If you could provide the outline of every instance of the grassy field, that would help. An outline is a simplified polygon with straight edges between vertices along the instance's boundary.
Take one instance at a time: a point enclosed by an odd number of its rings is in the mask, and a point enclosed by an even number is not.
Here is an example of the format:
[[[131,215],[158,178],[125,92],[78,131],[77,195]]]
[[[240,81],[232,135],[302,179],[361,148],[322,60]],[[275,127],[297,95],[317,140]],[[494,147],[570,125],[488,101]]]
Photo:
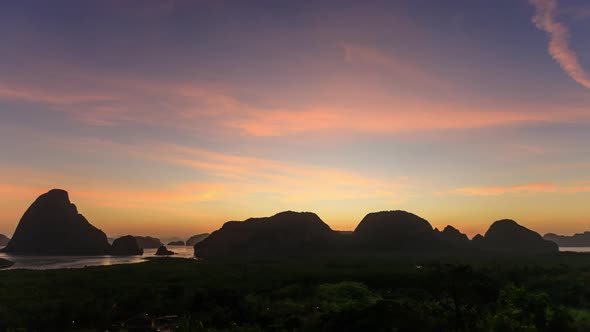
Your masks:
[[[198,261],[186,259],[160,259],[138,264],[41,271],[7,270],[0,272],[0,331],[21,328],[32,330],[51,330],[112,329],[112,325],[140,313],[181,316],[179,331],[590,331],[590,256],[582,254],[559,254],[548,256],[525,257],[447,258],[409,257],[353,258],[320,258],[311,260],[265,261]]]

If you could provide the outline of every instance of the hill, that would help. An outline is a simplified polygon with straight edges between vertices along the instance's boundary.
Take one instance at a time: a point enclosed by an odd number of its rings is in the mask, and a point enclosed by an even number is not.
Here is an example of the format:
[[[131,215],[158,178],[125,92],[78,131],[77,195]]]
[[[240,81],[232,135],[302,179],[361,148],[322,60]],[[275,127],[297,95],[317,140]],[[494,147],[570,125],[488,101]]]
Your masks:
[[[314,213],[308,212],[301,212],[285,211],[271,217],[257,218],[251,218],[241,222],[235,221],[226,222],[221,229],[214,232],[204,240],[195,245],[195,256],[202,257],[239,256],[246,257],[269,256],[295,256],[306,255],[328,249],[338,235]]]
[[[106,235],[102,231],[90,224],[84,216],[79,213],[75,205],[70,202],[68,193],[64,190],[53,189],[37,198],[33,204],[29,207],[20,220],[12,238],[4,250],[8,253],[30,255],[102,255],[107,254],[110,248]]]
[[[497,252],[528,254],[543,253],[551,253],[558,252],[558,247],[555,243],[543,239],[541,235],[525,227],[520,225],[513,220],[507,219],[503,219],[493,223],[483,237],[479,237],[474,243],[477,248]]]

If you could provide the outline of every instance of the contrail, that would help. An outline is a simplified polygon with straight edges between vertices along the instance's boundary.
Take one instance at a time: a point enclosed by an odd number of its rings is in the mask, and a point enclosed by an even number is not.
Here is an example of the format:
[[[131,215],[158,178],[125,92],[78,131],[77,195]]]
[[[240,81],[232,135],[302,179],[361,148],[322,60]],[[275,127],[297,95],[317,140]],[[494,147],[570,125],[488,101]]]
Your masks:
[[[559,64],[562,68],[570,77],[583,86],[590,89],[590,78],[581,66],[575,53],[569,46],[569,32],[567,27],[556,20],[557,6],[557,0],[528,0],[535,7],[536,11],[533,21],[538,28],[546,32],[549,38],[549,53]]]

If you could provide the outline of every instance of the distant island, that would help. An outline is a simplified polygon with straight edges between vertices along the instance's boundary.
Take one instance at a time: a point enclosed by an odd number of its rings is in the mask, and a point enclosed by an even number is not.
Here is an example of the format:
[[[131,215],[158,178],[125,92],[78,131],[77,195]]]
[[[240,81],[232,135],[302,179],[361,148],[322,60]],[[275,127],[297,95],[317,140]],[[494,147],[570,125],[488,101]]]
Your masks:
[[[142,251],[135,238],[127,236],[114,240],[112,246],[109,242],[105,233],[91,224],[83,215],[78,212],[77,208],[70,200],[67,191],[60,189],[53,189],[38,197],[26,211],[19,222],[13,236],[2,251],[10,254],[27,255],[65,255],[69,256],[122,255],[141,255]]]
[[[154,249],[158,248],[163,245],[163,244],[160,239],[154,237],[146,236],[135,236],[140,248],[145,249]]]
[[[162,245],[157,250],[155,254],[157,256],[168,256],[175,255],[175,252],[172,251],[167,249],[167,247]]]
[[[110,250],[110,254],[115,256],[126,255],[143,255],[143,248],[140,247],[136,238],[130,235],[128,235],[115,239],[113,242]]]
[[[441,232],[424,219],[409,212],[397,210],[372,213],[365,216],[352,234],[348,234],[334,231],[314,213],[286,211],[267,218],[251,218],[241,222],[235,221],[228,222],[201,242],[195,245],[195,256],[203,258],[228,257],[256,257],[267,256],[280,257],[303,256],[319,254],[338,255],[373,254],[383,253],[394,254],[431,254],[452,253],[458,255],[484,253],[507,254],[545,254],[558,252],[558,247],[555,243],[545,240],[537,233],[507,219],[494,222],[483,236],[478,234],[471,240],[452,226],[448,226]]]
[[[3,234],[0,234],[0,247],[3,247],[7,245],[10,240],[10,238],[9,238]]]
[[[90,224],[84,216],[79,213],[75,205],[71,203],[68,194],[65,190],[53,189],[37,198],[33,204],[29,207],[22,217],[16,229],[12,238],[4,249],[6,253],[26,255],[104,255],[108,254],[111,247],[104,232]]]
[[[590,233],[577,234],[571,239],[550,234],[543,237],[512,220],[506,219],[494,222],[483,236],[478,234],[471,240],[450,224],[441,231],[434,229],[428,221],[410,212],[396,210],[368,213],[353,232],[333,231],[316,213],[287,211],[268,217],[226,222],[220,229],[210,234],[198,234],[184,241],[169,242],[169,245],[193,245],[195,257],[205,258],[226,257],[297,257],[321,254],[333,255],[384,254],[439,254],[444,253],[458,255],[484,253],[509,254],[539,254],[554,253],[558,251],[557,242],[563,245],[565,240],[580,246]],[[26,255],[143,255],[143,249],[154,248],[162,255],[171,255],[159,238],[144,236],[123,236],[109,243],[104,232],[90,224],[71,202],[65,190],[53,189],[39,197],[26,211],[20,221],[13,236],[3,249],[6,253]]]
[[[203,234],[199,234],[192,236],[185,242],[186,246],[193,246],[207,238],[210,234],[208,233],[201,233]]]
[[[558,235],[553,233],[548,233],[543,236],[544,239],[557,243],[561,247],[590,247],[590,232],[585,232],[583,233],[577,233],[571,236],[562,235]]]

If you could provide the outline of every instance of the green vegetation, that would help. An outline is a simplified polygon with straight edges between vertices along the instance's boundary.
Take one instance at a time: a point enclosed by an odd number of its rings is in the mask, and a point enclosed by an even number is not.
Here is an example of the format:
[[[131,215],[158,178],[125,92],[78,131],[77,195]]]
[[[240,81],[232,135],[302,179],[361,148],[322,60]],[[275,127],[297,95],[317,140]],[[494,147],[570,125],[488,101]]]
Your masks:
[[[43,331],[51,325],[51,330],[112,330],[112,325],[143,312],[158,315],[180,315],[180,331],[562,331],[588,331],[590,327],[590,256],[583,254],[558,254],[546,256],[511,258],[454,258],[442,259],[408,257],[402,258],[341,258],[282,261],[201,261],[165,258],[139,264],[43,271],[9,270],[0,272],[0,331],[21,328]]]
[[[12,266],[13,264],[13,262],[3,259],[0,258],[0,269],[4,269]]]

